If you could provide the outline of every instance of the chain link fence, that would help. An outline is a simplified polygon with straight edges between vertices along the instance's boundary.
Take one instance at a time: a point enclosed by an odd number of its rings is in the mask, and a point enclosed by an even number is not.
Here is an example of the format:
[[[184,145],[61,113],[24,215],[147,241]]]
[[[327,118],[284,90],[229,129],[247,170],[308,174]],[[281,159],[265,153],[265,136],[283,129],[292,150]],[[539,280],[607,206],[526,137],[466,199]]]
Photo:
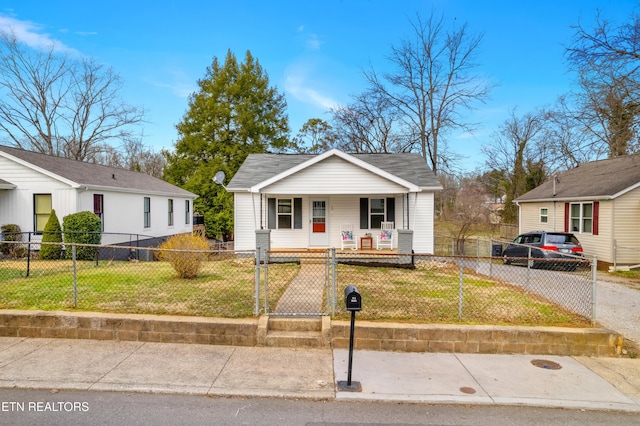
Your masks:
[[[595,320],[595,259],[579,258],[576,268],[555,268],[556,263],[545,264],[537,257],[535,269],[525,260],[522,266],[504,264],[497,252],[500,244],[494,240],[477,240],[475,244],[465,244],[465,255],[438,254],[434,255],[398,254],[390,250],[344,251],[333,249],[322,251],[270,251],[260,258],[259,252],[208,250],[195,279],[181,279],[169,262],[159,261],[161,249],[100,245],[100,259],[80,260],[74,255],[77,247],[66,247],[72,254],[69,259],[43,260],[38,258],[36,250],[27,249],[28,257],[3,256],[0,260],[0,309],[72,310],[239,318],[262,314],[291,316],[300,315],[330,315],[335,318],[349,318],[345,309],[343,289],[354,284],[362,294],[363,310],[358,314],[360,319],[438,323],[526,325],[589,326]],[[130,260],[120,260],[123,250],[138,254]],[[9,244],[30,244],[23,242],[5,242]]]

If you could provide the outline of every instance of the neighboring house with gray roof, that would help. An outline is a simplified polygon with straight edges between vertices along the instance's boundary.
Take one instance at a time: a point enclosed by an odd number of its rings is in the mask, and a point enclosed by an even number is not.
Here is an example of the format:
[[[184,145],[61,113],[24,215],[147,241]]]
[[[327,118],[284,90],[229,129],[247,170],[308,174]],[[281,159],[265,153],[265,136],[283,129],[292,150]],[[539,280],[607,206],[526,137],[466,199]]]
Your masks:
[[[584,163],[575,168],[559,174],[515,200],[519,207],[519,224],[520,232],[539,230],[569,231],[575,233],[582,244],[586,255],[596,255],[599,263],[623,265],[640,265],[640,163],[640,155],[631,155]]]
[[[66,215],[83,211],[93,212],[101,218],[104,232],[102,244],[126,243],[139,240],[158,241],[172,235],[192,232],[193,201],[196,195],[166,182],[143,173],[47,155],[0,145],[0,225],[18,224],[23,232],[30,232],[40,235],[53,208],[61,222]]]
[[[433,253],[434,241],[434,193],[442,188],[437,178],[420,155],[412,153],[382,154],[350,154],[334,149],[318,155],[296,154],[250,154],[227,186],[227,190],[234,193],[234,245],[237,250],[264,249],[265,240],[269,249],[341,248],[341,225],[351,224],[357,243],[367,233],[375,234],[382,222],[394,222],[394,248],[401,244],[404,251],[419,253]]]

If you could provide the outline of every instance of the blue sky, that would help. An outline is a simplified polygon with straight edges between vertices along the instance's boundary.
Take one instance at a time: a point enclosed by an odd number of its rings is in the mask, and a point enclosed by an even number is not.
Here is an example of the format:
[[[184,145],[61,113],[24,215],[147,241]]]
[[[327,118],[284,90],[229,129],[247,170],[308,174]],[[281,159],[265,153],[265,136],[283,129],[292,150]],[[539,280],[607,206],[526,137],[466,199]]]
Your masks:
[[[327,108],[350,103],[350,96],[364,90],[363,69],[371,65],[378,71],[385,71],[390,46],[412,35],[407,23],[417,12],[426,17],[433,10],[459,22],[466,22],[473,33],[484,33],[484,41],[478,54],[478,72],[497,83],[490,100],[469,116],[469,120],[483,124],[473,135],[456,134],[449,137],[450,150],[466,157],[463,167],[473,169],[484,164],[480,148],[488,143],[513,108],[520,114],[551,104],[561,95],[571,90],[571,77],[567,72],[563,52],[573,33],[570,26],[580,23],[592,25],[597,8],[612,21],[625,22],[639,2],[631,0],[521,0],[517,1],[439,0],[428,1],[396,0],[315,0],[229,1],[113,0],[106,2],[72,1],[8,0],[0,8],[0,29],[12,27],[19,37],[34,47],[56,41],[60,48],[95,58],[114,69],[123,78],[125,85],[122,95],[126,102],[144,107],[147,111],[143,143],[155,150],[172,149],[177,137],[175,127],[188,108],[188,95],[197,89],[197,80],[203,78],[214,56],[223,61],[229,48],[242,61],[247,50],[258,59],[273,85],[286,96],[292,137],[307,119],[317,117],[328,120]]]

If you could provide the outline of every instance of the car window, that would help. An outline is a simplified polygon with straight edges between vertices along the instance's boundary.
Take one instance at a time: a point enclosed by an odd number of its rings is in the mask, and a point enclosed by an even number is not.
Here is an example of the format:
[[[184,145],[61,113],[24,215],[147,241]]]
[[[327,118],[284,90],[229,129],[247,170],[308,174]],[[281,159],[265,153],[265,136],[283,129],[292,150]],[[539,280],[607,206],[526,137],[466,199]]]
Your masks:
[[[532,243],[540,243],[541,239],[541,235],[537,234],[532,236]]]

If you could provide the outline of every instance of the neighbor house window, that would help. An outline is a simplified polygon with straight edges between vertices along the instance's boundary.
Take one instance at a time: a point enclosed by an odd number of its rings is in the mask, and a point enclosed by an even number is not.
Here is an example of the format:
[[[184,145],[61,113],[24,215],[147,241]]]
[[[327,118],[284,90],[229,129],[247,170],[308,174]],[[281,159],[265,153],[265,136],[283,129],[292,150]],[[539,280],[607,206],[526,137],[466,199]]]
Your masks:
[[[302,198],[268,198],[268,229],[302,229]]]
[[[144,197],[144,228],[150,228],[150,197]]]
[[[381,229],[382,222],[395,222],[395,198],[360,198],[360,229]]]
[[[52,208],[52,198],[51,194],[34,194],[34,229],[36,233],[42,233],[47,222],[49,218]]]
[[[187,226],[190,222],[190,202],[189,200],[185,200],[185,224],[187,224]]]
[[[168,199],[168,226],[173,226],[174,224],[174,206],[173,199]]]
[[[93,197],[93,208],[94,214],[100,218],[102,226],[102,230],[104,230],[103,205],[104,207],[103,200],[103,195],[101,194],[94,194]]]
[[[570,206],[570,222],[571,226],[570,230],[574,232],[587,233],[592,233],[593,227],[593,203],[572,203]]]
[[[546,208],[540,208],[540,223],[546,224],[547,222],[548,224],[548,209]]]

